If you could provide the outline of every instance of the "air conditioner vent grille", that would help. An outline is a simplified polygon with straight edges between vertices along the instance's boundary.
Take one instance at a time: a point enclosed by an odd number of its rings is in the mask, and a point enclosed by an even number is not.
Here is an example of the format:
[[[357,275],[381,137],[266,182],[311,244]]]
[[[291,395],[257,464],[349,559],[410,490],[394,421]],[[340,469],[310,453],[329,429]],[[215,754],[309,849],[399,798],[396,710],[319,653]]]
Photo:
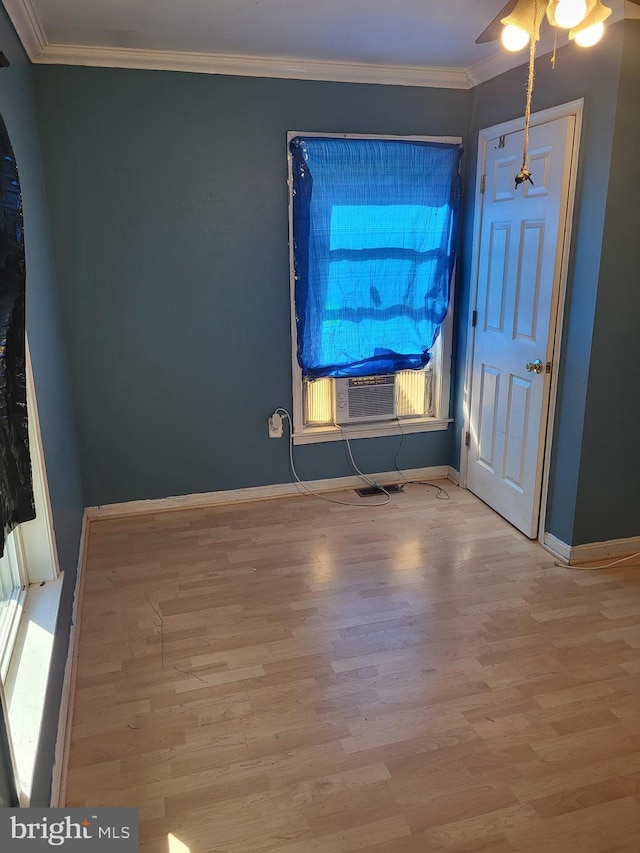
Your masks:
[[[339,379],[335,380],[336,400],[336,423],[346,423],[371,420],[380,420],[394,418],[396,413],[396,389],[394,376],[374,376],[346,379]]]

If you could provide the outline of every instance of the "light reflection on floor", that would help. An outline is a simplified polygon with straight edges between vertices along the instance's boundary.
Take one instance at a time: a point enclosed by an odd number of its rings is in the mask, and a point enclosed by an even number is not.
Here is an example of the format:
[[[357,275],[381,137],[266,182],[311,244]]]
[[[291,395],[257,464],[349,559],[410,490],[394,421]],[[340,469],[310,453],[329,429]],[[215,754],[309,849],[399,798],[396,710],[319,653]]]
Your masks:
[[[392,571],[401,573],[405,579],[419,581],[423,576],[425,560],[424,548],[420,539],[416,537],[398,543],[398,555],[392,562]]]
[[[314,552],[317,558],[318,562],[312,566],[313,576],[314,583],[328,583],[333,579],[335,571],[334,555],[329,545],[320,542],[315,545]]]

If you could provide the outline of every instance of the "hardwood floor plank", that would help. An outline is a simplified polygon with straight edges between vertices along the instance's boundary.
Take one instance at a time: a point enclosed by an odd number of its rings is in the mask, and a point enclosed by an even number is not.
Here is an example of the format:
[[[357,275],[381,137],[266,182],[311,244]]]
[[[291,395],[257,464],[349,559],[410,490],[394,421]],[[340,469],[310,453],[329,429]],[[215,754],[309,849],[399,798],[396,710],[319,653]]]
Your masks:
[[[450,501],[435,500],[435,490],[409,486],[384,509],[337,507],[305,497],[91,521],[67,791],[69,806],[129,805],[141,809],[141,853],[167,853],[170,832],[192,853],[474,853],[607,853],[640,850],[640,571],[626,564],[599,573],[564,568],[468,493],[447,483]]]
[[[559,816],[600,804],[627,797],[637,797],[640,792],[640,787],[637,781],[617,777],[570,790],[564,790],[558,794],[543,797],[532,802],[533,807],[540,816],[544,818]]]
[[[595,803],[589,807],[558,816],[545,819],[532,819],[525,832],[522,827],[515,827],[505,833],[516,849],[532,853],[543,850],[547,853],[563,853],[576,848],[576,842],[581,853],[599,853],[603,850],[618,850],[625,846],[629,849],[638,849],[638,828],[640,824],[640,805],[634,798],[629,797],[601,803]]]

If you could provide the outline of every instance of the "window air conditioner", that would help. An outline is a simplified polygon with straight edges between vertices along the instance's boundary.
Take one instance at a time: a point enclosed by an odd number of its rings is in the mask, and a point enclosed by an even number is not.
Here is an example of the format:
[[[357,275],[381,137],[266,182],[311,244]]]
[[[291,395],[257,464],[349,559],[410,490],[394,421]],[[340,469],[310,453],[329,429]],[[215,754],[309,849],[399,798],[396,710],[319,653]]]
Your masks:
[[[390,419],[396,418],[396,398],[395,375],[373,376],[349,378],[338,378],[334,380],[336,423],[343,424]]]

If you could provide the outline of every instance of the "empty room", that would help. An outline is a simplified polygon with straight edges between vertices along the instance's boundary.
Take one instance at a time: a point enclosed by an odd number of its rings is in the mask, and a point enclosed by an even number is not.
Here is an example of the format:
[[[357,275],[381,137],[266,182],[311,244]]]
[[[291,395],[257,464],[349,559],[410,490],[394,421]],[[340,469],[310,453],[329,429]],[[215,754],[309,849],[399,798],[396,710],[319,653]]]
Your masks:
[[[32,842],[153,853],[472,853],[636,853],[640,848],[640,455],[637,450],[640,287],[640,160],[640,3],[619,0],[503,0],[271,2],[3,0],[0,12],[0,125],[3,252],[0,279],[0,509],[4,531],[0,570],[0,836],[9,851]]]

